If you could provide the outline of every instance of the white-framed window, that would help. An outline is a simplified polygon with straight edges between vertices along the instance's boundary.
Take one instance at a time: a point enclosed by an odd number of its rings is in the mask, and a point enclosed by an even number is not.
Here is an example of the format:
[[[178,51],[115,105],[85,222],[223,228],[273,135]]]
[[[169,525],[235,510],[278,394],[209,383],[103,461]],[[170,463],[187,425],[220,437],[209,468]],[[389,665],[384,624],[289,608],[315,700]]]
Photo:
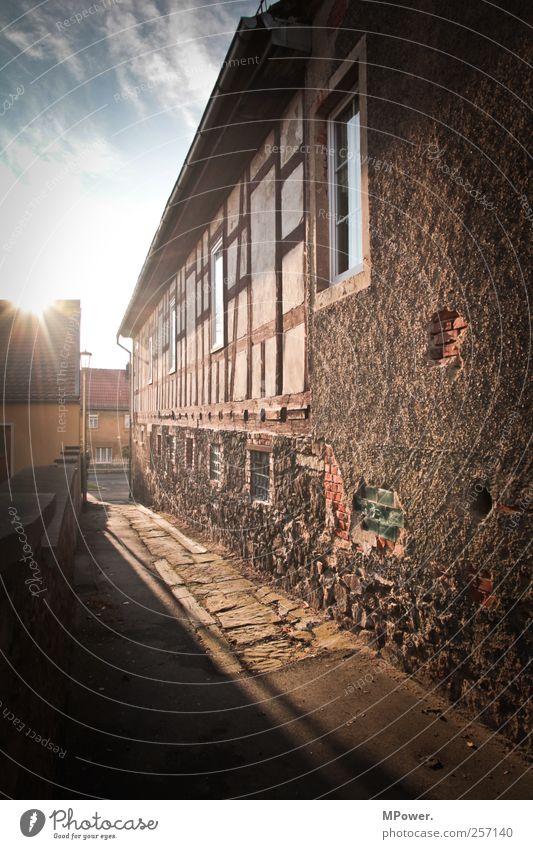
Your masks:
[[[153,382],[153,338],[151,335],[148,340],[148,351],[147,374],[147,383],[150,384]]]
[[[185,465],[187,469],[192,469],[194,466],[194,441],[192,437],[186,437],[185,442]]]
[[[220,240],[211,252],[211,346],[213,350],[223,347],[224,342],[224,265],[222,239]]]
[[[98,429],[99,425],[99,415],[97,414],[89,414],[88,417],[88,425],[89,429]]]
[[[357,95],[351,95],[330,114],[328,121],[329,164],[330,275],[332,284],[336,283],[363,270],[363,227],[361,185],[361,137],[359,99]]]
[[[129,413],[128,413],[124,415],[124,427],[125,429],[129,429],[130,427],[130,417]]]
[[[210,445],[209,466],[209,476],[211,481],[220,482],[221,478],[221,446],[217,443],[213,443]]]
[[[112,463],[112,454],[113,450],[112,447],[96,447],[94,450],[94,463]]]
[[[175,298],[170,299],[169,314],[169,369],[169,373],[175,372],[176,368],[176,305]]]

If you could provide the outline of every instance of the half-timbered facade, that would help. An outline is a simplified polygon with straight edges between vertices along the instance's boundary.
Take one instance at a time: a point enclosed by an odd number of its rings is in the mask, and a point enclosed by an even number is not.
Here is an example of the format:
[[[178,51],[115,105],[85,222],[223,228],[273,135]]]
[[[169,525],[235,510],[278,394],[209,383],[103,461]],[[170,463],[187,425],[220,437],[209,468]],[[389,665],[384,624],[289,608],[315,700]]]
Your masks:
[[[442,682],[443,691],[498,727],[507,717],[507,703],[522,704],[525,694],[523,626],[527,608],[525,550],[532,503],[523,448],[527,441],[524,370],[528,315],[523,306],[524,233],[532,214],[519,188],[527,172],[524,150],[527,121],[518,100],[509,111],[505,97],[521,85],[519,33],[497,7],[483,7],[483,34],[470,6],[451,0],[445,22],[437,0],[419,8],[343,0],[303,3],[285,0],[241,22],[165,211],[121,326],[121,335],[132,338],[133,485],[135,494],[231,546],[315,607],[324,609],[403,668]],[[520,740],[527,726],[526,708],[510,716],[505,732]],[[508,46],[496,51],[494,34]],[[521,1],[510,4],[522,18]]]

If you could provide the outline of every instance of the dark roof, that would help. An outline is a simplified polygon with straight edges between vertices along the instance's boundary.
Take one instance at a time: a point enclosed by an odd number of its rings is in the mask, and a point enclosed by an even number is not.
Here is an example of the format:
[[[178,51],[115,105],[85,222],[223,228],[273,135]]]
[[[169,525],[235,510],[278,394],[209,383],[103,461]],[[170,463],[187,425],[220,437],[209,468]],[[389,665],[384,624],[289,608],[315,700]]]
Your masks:
[[[181,266],[272,127],[278,122],[284,108],[304,83],[305,61],[300,61],[310,53],[311,29],[309,22],[320,0],[282,0],[270,7],[268,12],[241,19],[174,188],[168,200],[119,330],[119,335],[131,337],[160,299],[161,287],[166,286]]]
[[[39,402],[54,402],[58,404],[79,401],[80,300],[58,300],[39,317],[15,307],[11,302],[0,300],[0,375],[2,399],[6,402],[34,403]]]
[[[100,410],[129,410],[129,377],[126,369],[107,369],[89,368],[87,375],[87,403],[89,412],[96,412]]]

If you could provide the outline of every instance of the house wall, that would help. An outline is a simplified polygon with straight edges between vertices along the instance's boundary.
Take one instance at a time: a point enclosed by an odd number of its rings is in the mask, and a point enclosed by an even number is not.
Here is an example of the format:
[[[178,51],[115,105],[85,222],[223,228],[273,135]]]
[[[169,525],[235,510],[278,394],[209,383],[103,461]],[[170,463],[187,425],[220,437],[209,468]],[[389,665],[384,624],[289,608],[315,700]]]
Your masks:
[[[96,455],[96,448],[112,448],[112,461],[119,460],[123,457],[123,448],[129,448],[129,429],[124,427],[124,418],[128,411],[126,410],[95,410],[90,413],[98,415],[98,428],[89,428],[87,420],[87,444],[93,463]]]
[[[463,26],[387,5],[387,27],[376,3],[326,3],[315,25],[313,53],[318,57],[347,56],[354,46],[354,29],[366,32],[366,85],[369,229],[368,284],[335,300],[319,292],[324,258],[317,249],[310,258],[313,436],[329,442],[334,470],[329,505],[341,505],[346,523],[334,537],[334,551],[328,559],[332,614],[346,626],[357,625],[363,637],[403,669],[425,675],[479,717],[518,741],[527,732],[528,653],[525,628],[530,608],[527,545],[531,532],[531,474],[524,450],[528,440],[525,341],[529,333],[524,283],[527,219],[522,194],[526,181],[526,115],[521,103],[508,93],[522,88],[521,57],[528,53],[527,45],[518,42],[512,20],[493,8],[480,19],[474,7],[451,1],[445,15]],[[372,547],[365,552],[354,497],[362,482],[394,491],[405,512],[405,534],[395,550]],[[433,314],[444,308],[458,310],[467,325],[460,357],[444,368],[430,362],[428,330]],[[309,116],[311,137],[320,146],[325,137],[319,107],[339,64],[327,59],[308,63],[306,112]],[[320,153],[309,160],[310,243],[322,243],[319,209],[326,204],[324,158]],[[498,50],[482,33],[495,34],[506,49]],[[429,3],[423,8],[437,16],[443,12],[439,3]]]
[[[299,93],[292,101],[278,127],[267,138],[199,240],[184,266],[177,270],[175,278],[161,288],[159,302],[134,341],[134,411],[151,420],[172,410],[180,410],[194,418],[201,413],[229,410],[229,406],[253,400],[255,404],[245,406],[250,409],[260,409],[263,398],[278,399],[280,405],[287,402],[287,396],[299,396],[294,403],[302,405],[308,386],[305,322],[303,223],[303,154],[300,148],[303,141],[302,98]],[[213,272],[211,253],[221,238],[224,250],[225,318],[226,344],[218,352],[211,349],[211,289]],[[175,300],[177,311],[177,362],[172,372],[169,351],[168,314],[171,299]],[[153,345],[153,380],[148,382],[149,338]]]
[[[80,442],[80,415],[78,403],[69,403],[60,408],[58,404],[38,403],[29,404],[6,404],[1,424],[12,425],[13,441],[13,473],[25,467],[47,465],[60,458],[63,446],[78,446]]]
[[[135,375],[134,494],[172,512],[251,557],[280,582],[352,629],[402,669],[430,679],[445,694],[516,741],[522,739],[528,726],[525,627],[528,611],[528,574],[524,558],[531,521],[531,491],[524,457],[528,321],[523,280],[527,207],[523,200],[527,161],[515,139],[525,145],[526,117],[517,98],[509,111],[508,94],[524,83],[517,58],[527,52],[497,9],[484,10],[483,27],[509,48],[498,51],[481,32],[476,9],[452,0],[446,12],[463,27],[441,21],[439,3],[425,4],[435,17],[404,9],[341,0],[323,4],[313,27],[313,60],[308,63],[301,123],[288,121],[259,150],[248,175],[262,178],[250,197],[245,187],[241,225],[232,224],[240,201],[240,183],[172,285],[179,306],[177,374],[170,376],[163,352],[150,386],[146,381],[147,338],[156,336],[159,319],[155,312],[136,340]],[[329,287],[326,120],[334,90],[361,91],[365,270],[350,281]],[[228,256],[228,344],[222,352],[209,353],[209,248],[222,229]],[[388,490],[406,525],[393,546],[366,531],[356,495],[364,485]],[[454,309],[465,320],[460,353],[444,365],[431,361],[430,326],[435,312]],[[247,446],[263,441],[272,448],[272,496],[269,504],[253,504],[247,482]],[[225,472],[220,486],[208,478],[209,442],[220,440]],[[283,424],[275,420],[284,393],[295,393],[287,403],[302,410],[311,402],[311,416]],[[305,231],[286,253],[281,240],[294,226],[292,206],[306,208]],[[185,438],[195,439],[195,466],[185,469]],[[303,140],[303,163],[290,152],[294,138]],[[227,235],[241,230],[244,238],[240,251]],[[238,264],[245,276],[242,291],[232,269]],[[285,185],[271,183],[276,174],[284,176]]]

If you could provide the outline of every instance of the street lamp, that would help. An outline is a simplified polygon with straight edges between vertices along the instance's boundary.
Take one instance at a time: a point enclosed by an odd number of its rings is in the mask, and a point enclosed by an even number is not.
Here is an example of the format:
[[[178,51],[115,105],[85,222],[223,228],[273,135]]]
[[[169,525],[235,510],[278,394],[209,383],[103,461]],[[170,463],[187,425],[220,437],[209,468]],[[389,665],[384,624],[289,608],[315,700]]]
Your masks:
[[[86,374],[90,364],[92,353],[86,350],[80,353],[80,365],[82,377],[82,455],[81,459],[82,489],[82,499],[84,506],[87,502],[87,476],[88,472],[87,465],[87,418],[86,411],[87,399]]]

